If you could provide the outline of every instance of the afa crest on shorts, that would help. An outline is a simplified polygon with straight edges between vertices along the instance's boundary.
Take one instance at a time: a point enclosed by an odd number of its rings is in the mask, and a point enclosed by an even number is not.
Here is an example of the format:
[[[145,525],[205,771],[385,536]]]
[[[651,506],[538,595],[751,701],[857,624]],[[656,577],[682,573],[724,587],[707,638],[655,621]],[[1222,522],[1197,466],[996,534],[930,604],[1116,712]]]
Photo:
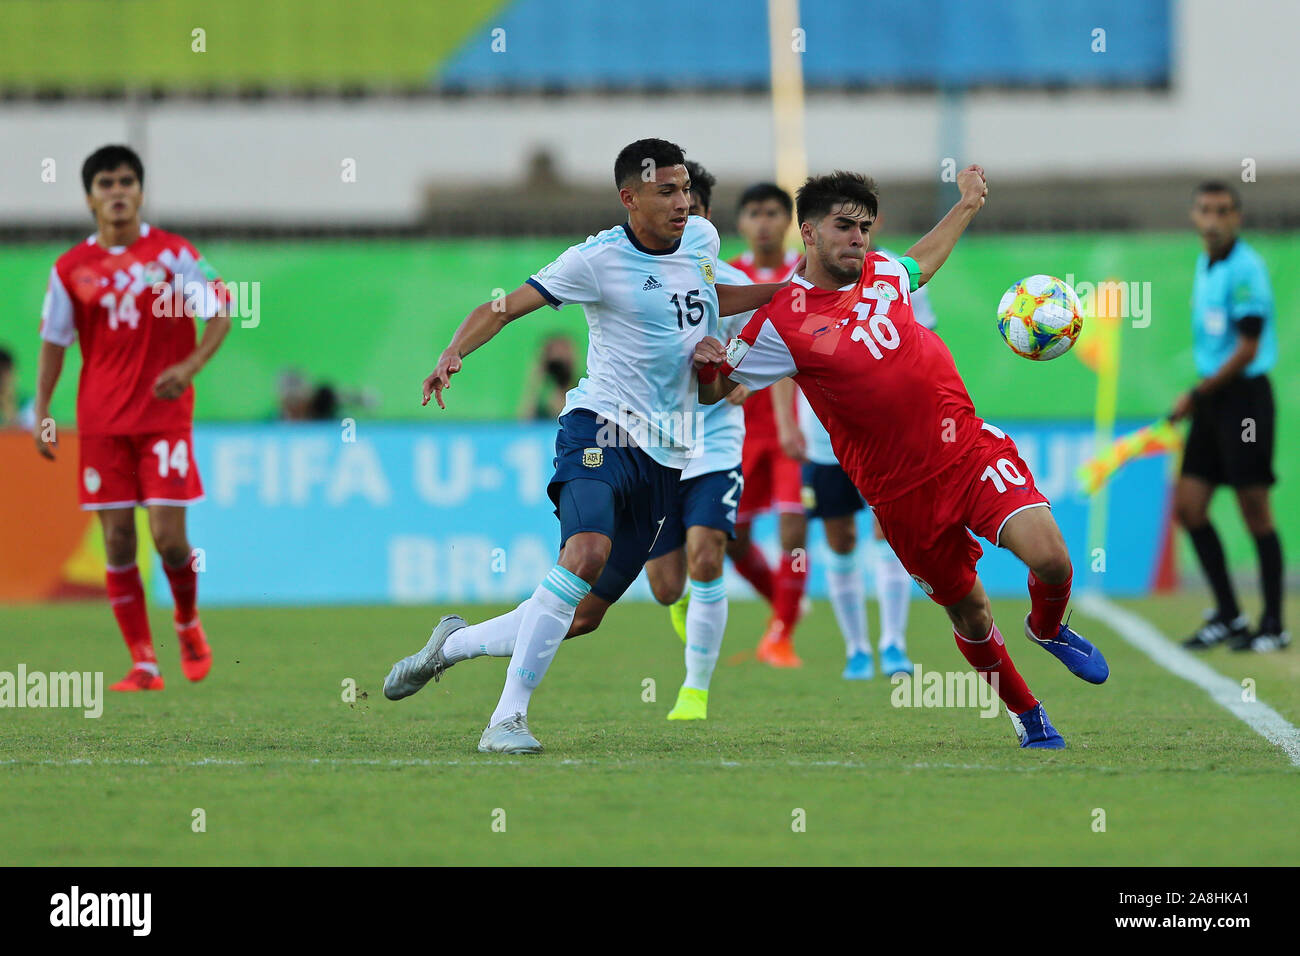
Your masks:
[[[702,276],[709,284],[715,284],[715,274],[713,261],[709,256],[701,254],[697,258]]]
[[[596,447],[590,447],[583,450],[582,464],[586,467],[591,468],[599,468],[603,463],[603,449]]]

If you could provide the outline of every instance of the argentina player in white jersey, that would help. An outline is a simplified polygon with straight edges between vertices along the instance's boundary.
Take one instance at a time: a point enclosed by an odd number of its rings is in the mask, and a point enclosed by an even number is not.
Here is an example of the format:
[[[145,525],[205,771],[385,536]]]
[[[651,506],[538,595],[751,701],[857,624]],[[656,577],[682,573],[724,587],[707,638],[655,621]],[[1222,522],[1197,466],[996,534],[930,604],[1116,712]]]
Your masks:
[[[681,148],[660,139],[644,139],[623,148],[615,162],[615,180],[628,220],[573,247],[502,300],[480,304],[462,323],[422,388],[425,405],[432,396],[445,408],[442,396],[465,358],[516,319],[545,305],[582,304],[589,326],[588,373],[567,396],[556,441],[555,472],[547,488],[561,525],[559,560],[531,596],[510,613],[470,626],[456,614],[442,617],[423,649],[395,664],[384,683],[385,696],[394,700],[409,696],[457,662],[479,656],[511,657],[502,694],[478,745],[480,752],[539,753],[542,748],[527,726],[528,706],[563,638],[592,630],[637,576],[673,508],[682,470],[690,461],[696,440],[697,380],[692,360],[699,342],[718,327],[719,316],[750,311],[767,302],[782,284],[731,286],[715,282],[719,234],[707,220],[689,216],[690,182]]]
[[[743,407],[727,402],[700,407],[697,452],[681,474],[675,510],[665,524],[645,566],[652,593],[659,602],[670,606],[671,622],[684,643],[686,675],[668,720],[706,720],[709,685],[719,655],[728,615],[723,569],[727,543],[734,539],[737,510],[743,485],[741,464],[745,425]],[[696,162],[686,162],[691,182],[691,214],[711,219],[711,198],[716,179]],[[722,260],[716,264],[716,279],[723,284],[747,285],[752,282],[744,273]],[[728,339],[743,329],[753,312],[747,312],[724,318],[719,329]]]
[[[801,391],[798,400],[798,423],[804,439],[803,496],[808,519],[821,519],[830,555],[826,573],[830,601],[846,647],[846,665],[841,677],[851,680],[870,680],[875,674],[875,661],[871,648],[865,606],[864,582],[857,561],[857,513],[864,509],[864,501],[835,456],[828,431],[817,418]],[[880,613],[880,668],[886,676],[914,671],[906,650],[906,628],[913,581],[884,538],[878,525],[873,519],[875,540],[873,574]],[[923,287],[910,295],[916,321],[929,330],[936,327],[936,316]],[[883,216],[878,212],[872,231],[875,235]],[[879,251],[892,259],[899,257],[882,247]]]

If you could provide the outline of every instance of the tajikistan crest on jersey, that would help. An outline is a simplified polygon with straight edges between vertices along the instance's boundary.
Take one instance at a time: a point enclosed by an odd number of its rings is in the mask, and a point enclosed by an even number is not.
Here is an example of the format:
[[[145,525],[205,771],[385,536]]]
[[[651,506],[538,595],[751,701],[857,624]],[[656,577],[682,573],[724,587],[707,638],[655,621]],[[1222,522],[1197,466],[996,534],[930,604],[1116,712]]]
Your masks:
[[[890,283],[882,279],[878,279],[873,285],[873,289],[878,297],[887,301],[892,301],[899,298],[899,294]]]
[[[698,257],[699,267],[702,275],[709,284],[715,284],[715,275],[713,261],[709,256],[703,254]]]

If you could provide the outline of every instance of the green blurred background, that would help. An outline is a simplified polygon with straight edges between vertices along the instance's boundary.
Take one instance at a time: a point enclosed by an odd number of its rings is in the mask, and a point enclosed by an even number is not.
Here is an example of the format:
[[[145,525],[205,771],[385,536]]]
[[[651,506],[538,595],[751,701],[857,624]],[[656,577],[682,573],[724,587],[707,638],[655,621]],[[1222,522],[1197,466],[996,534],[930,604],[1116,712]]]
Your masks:
[[[508,419],[515,416],[525,379],[544,338],[555,332],[570,333],[582,352],[586,330],[581,309],[541,310],[519,321],[486,349],[468,360],[443,413],[420,406],[420,384],[465,313],[501,288],[512,289],[565,249],[568,239],[535,238],[510,240],[216,241],[199,245],[227,281],[260,282],[261,318],[257,328],[235,328],[218,357],[197,382],[196,418],[208,421],[272,420],[277,414],[277,377],[291,367],[342,389],[372,388],[378,404],[366,410],[343,409],[347,414],[391,420]],[[990,420],[1092,418],[1096,376],[1073,355],[1044,364],[1023,361],[1007,350],[998,335],[992,313],[1004,289],[1020,276],[1041,271],[1092,283],[1110,279],[1149,284],[1150,326],[1141,329],[1122,323],[1119,413],[1123,418],[1156,419],[1194,379],[1188,306],[1198,242],[1194,234],[1119,234],[968,236],[929,289],[941,328],[981,414]],[[64,246],[38,243],[8,246],[0,260],[0,285],[5,291],[0,341],[16,352],[22,395],[30,397],[34,384],[39,310],[50,266]],[[1300,487],[1294,479],[1298,454],[1290,426],[1290,411],[1300,407],[1300,380],[1283,372],[1274,376],[1279,414],[1276,509],[1285,540],[1300,540]],[[1300,330],[1286,319],[1300,308],[1300,278],[1280,264],[1300,260],[1300,233],[1245,235],[1271,266],[1283,364],[1300,351]],[[1215,511],[1234,565],[1250,566],[1255,556],[1229,496],[1222,494]],[[79,355],[71,348],[52,412],[62,421],[73,419]],[[885,245],[906,249],[907,237],[885,236]],[[723,244],[725,257],[742,251],[735,239]],[[1300,567],[1300,549],[1291,548],[1288,564]]]

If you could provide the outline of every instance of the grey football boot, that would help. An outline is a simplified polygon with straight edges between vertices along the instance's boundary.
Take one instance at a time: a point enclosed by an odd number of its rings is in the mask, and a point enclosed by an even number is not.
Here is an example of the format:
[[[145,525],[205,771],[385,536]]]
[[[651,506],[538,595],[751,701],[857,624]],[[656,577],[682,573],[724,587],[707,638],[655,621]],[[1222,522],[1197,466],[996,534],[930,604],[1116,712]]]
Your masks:
[[[446,615],[438,622],[425,646],[418,652],[402,659],[393,665],[384,682],[384,695],[391,700],[399,700],[418,692],[432,679],[436,682],[450,666],[442,652],[445,642],[452,633],[467,626],[467,622],[458,615]]]
[[[484,753],[493,752],[511,754],[537,754],[543,752],[543,747],[529,731],[526,714],[516,713],[510,717],[486,728],[482,734],[477,750]]]

